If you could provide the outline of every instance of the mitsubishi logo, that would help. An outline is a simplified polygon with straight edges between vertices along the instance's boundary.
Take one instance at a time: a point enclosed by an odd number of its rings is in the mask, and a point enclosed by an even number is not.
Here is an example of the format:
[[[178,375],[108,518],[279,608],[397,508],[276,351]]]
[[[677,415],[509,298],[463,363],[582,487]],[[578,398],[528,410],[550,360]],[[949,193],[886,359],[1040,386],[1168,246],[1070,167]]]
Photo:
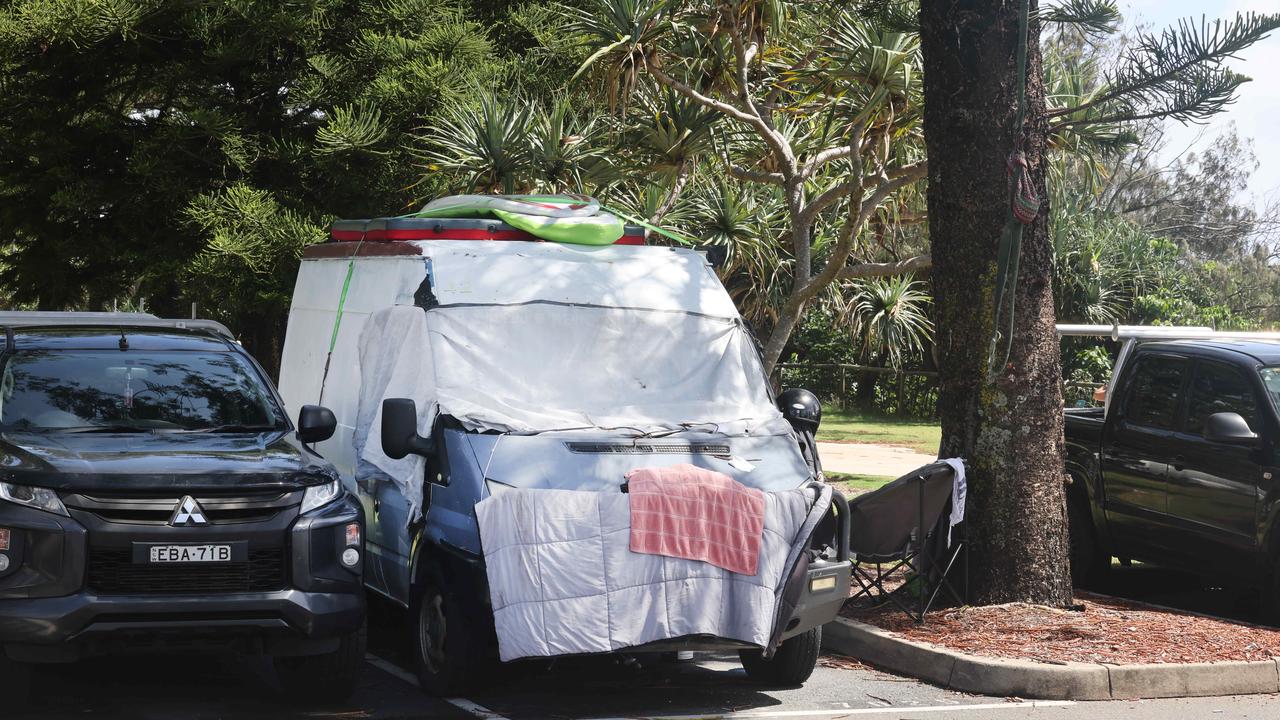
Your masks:
[[[171,526],[201,526],[209,524],[205,515],[204,510],[192,496],[184,496],[177,505],[169,522]]]

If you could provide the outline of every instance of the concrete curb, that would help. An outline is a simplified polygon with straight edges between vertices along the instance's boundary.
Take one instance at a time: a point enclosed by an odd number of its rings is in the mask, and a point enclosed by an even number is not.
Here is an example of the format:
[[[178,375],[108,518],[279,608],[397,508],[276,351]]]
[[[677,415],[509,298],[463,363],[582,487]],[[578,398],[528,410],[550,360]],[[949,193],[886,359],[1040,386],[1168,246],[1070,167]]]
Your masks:
[[[1110,665],[1091,663],[1048,663],[980,657],[921,642],[907,640],[885,630],[843,617],[823,627],[823,647],[860,659],[872,665],[957,690],[989,695],[1062,700],[1114,700],[1272,693],[1280,692],[1280,658],[1265,661],[1177,664]]]

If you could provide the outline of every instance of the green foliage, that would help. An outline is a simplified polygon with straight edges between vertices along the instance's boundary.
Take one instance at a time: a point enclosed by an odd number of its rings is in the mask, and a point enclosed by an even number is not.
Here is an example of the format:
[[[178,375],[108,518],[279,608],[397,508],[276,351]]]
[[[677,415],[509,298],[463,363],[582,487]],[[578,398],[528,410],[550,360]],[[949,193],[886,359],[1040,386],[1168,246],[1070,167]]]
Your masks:
[[[1050,112],[1052,117],[1061,117],[1054,128],[1073,125],[1124,122],[1153,118],[1169,118],[1185,122],[1205,119],[1219,112],[1233,100],[1237,91],[1249,78],[1226,68],[1225,62],[1280,27],[1280,14],[1243,13],[1230,20],[1180,20],[1176,27],[1166,29],[1157,35],[1139,31],[1124,48],[1097,95],[1085,102]],[[1074,0],[1058,7],[1057,12],[1077,13],[1075,21],[1098,31],[1114,27],[1114,17],[1108,22],[1097,23],[1110,13],[1107,0]]]
[[[484,26],[469,16],[473,6],[451,0],[240,0],[223,3],[179,3],[150,0],[29,0],[0,8],[0,82],[8,108],[0,118],[0,234],[6,238],[0,272],[13,302],[48,308],[102,309],[120,301],[145,300],[154,311],[185,315],[190,300],[238,329],[269,364],[301,246],[324,238],[323,227],[332,216],[363,217],[403,208],[414,192],[431,193],[432,183],[421,185],[408,136],[481,86],[509,78],[519,58],[495,47]]]
[[[916,282],[911,275],[885,278],[874,278],[855,283],[854,297],[856,301],[852,313],[854,326],[861,336],[863,357],[874,355],[885,358],[892,367],[901,368],[907,360],[924,352],[926,346],[932,339],[933,326],[927,312],[931,299],[923,288],[923,283]]]
[[[1118,8],[1113,0],[1063,0],[1058,3],[1050,6],[1041,11],[1041,19],[1048,23],[1068,25],[1087,35],[1100,35],[1114,32],[1122,19]]]
[[[597,192],[613,176],[610,148],[603,139],[609,129],[605,121],[574,109],[571,99],[562,95],[540,104],[518,93],[501,96],[482,92],[475,104],[458,105],[417,139],[427,167],[448,190],[509,194],[519,192]]]

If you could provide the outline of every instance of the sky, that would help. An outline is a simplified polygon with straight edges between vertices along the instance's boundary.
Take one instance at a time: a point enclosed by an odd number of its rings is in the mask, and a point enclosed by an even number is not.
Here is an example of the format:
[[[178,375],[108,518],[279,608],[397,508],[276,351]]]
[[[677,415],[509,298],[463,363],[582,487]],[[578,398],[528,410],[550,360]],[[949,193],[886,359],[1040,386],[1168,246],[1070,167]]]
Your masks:
[[[1254,79],[1239,89],[1236,102],[1204,124],[1184,126],[1175,121],[1167,121],[1166,134],[1170,140],[1165,150],[1166,160],[1188,148],[1195,150],[1208,146],[1229,124],[1234,123],[1240,137],[1253,139],[1253,149],[1260,166],[1252,176],[1246,199],[1261,210],[1268,200],[1280,201],[1280,31],[1250,48],[1228,64],[1232,69]],[[1280,0],[1118,0],[1127,30],[1143,24],[1152,33],[1173,25],[1181,18],[1231,19],[1238,12],[1280,12]]]

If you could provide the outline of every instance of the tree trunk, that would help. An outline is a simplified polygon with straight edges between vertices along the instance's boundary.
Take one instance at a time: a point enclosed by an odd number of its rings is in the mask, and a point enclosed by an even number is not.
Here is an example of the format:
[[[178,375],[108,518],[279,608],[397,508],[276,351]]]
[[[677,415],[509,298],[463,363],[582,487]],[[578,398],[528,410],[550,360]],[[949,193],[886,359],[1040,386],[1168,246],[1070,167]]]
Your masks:
[[[1010,355],[1005,365],[1003,344],[1010,341],[1006,315],[995,376],[988,374],[988,348],[994,329],[994,295],[998,243],[1010,207],[1005,165],[1018,136],[1016,56],[1020,0],[922,0],[920,13],[925,95],[924,124],[929,162],[928,210],[937,316],[943,456],[963,456],[969,463],[968,520],[973,601],[982,604],[1022,601],[1062,606],[1071,602],[1064,496],[1062,393],[1052,290],[1052,254],[1046,224],[1047,208],[1024,232]],[[1045,199],[1044,164],[1046,126],[1038,24],[1033,18],[1028,40],[1026,151],[1035,189]]]

